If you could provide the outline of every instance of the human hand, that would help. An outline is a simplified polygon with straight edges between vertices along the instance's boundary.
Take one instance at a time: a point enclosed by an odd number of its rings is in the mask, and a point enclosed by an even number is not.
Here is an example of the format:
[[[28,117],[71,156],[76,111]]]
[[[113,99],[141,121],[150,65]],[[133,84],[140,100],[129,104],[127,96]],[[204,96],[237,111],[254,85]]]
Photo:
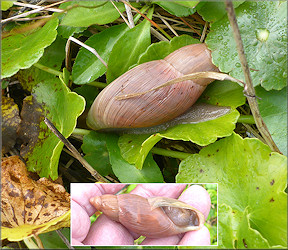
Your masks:
[[[89,196],[88,203],[90,198],[100,195],[107,194],[114,194],[124,186],[124,184],[117,184],[118,188],[113,184],[93,184],[95,188],[85,188],[85,196],[81,195],[80,185],[77,189],[77,195],[74,195],[74,190],[72,190],[72,226],[72,245],[78,245],[82,244],[87,245],[133,245],[135,240],[139,235],[129,231],[119,223],[108,219],[105,215],[101,215],[97,220],[90,228],[90,220],[89,222],[89,227],[80,216],[80,213],[75,212],[74,208],[79,209],[79,205],[87,211],[85,214],[88,219],[96,210],[87,205],[87,201],[83,203],[84,197],[86,201]],[[197,246],[210,244],[210,236],[208,228],[204,227],[197,231],[191,231],[184,234],[180,234],[167,237],[154,239],[146,238],[142,243],[142,245],[192,245]],[[185,188],[186,184],[140,184],[130,193],[143,196],[144,197],[161,196],[173,198],[178,198]],[[206,190],[200,186],[195,185],[190,187],[183,193],[179,199],[193,206],[204,214],[205,220],[208,216],[211,204],[210,198]],[[81,226],[81,223],[85,224],[85,228]],[[89,192],[93,192],[92,196]]]

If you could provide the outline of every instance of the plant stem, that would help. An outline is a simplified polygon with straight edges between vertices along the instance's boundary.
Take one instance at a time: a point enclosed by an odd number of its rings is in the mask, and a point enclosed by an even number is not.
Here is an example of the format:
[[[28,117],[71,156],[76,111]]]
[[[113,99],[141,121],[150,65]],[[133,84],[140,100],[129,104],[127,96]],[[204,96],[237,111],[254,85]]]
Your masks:
[[[43,65],[39,63],[36,63],[32,65],[35,66],[35,67],[40,69],[51,74],[58,76],[62,75],[62,72],[58,71]]]
[[[72,134],[73,135],[80,136],[78,135],[83,136],[84,136],[90,133],[92,131],[85,129],[75,128]]]
[[[255,124],[255,121],[253,116],[251,115],[240,115],[240,116],[237,122],[240,123],[251,124]]]
[[[244,48],[239,29],[233,5],[231,0],[225,0],[225,3],[228,16],[233,32],[234,38],[235,40],[239,58],[241,63],[243,72],[245,77],[245,81],[244,92],[246,94],[248,102],[256,124],[259,131],[266,142],[272,150],[281,153],[273,140],[271,135],[268,129],[261,116],[256,98],[255,90],[253,85],[251,76],[248,63],[245,55]]]
[[[174,158],[183,159],[187,158],[187,157],[192,155],[193,154],[183,152],[175,151],[173,151],[165,149],[153,147],[151,150],[152,153],[164,156],[166,156]]]
[[[49,73],[59,77],[59,76],[63,74],[61,71],[58,71],[43,65],[39,63],[35,63],[33,66],[42,70]],[[108,85],[105,83],[95,81],[85,84],[88,85],[100,88],[104,88]],[[69,79],[72,80],[72,76],[70,74]]]

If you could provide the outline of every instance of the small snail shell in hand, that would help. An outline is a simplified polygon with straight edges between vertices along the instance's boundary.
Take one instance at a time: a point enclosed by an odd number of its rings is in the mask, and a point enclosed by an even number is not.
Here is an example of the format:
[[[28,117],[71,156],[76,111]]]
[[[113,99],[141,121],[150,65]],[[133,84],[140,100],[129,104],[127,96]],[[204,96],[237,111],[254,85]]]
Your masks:
[[[113,128],[137,128],[158,126],[171,120],[183,114],[195,103],[207,86],[213,80],[206,78],[185,81],[161,88],[157,90],[149,92],[138,97],[118,101],[115,97],[122,95],[143,92],[147,91],[164,83],[173,79],[189,74],[197,72],[211,71],[218,72],[218,68],[212,64],[210,52],[205,44],[193,44],[180,48],[161,60],[152,61],[139,65],[128,71],[108,85],[97,97],[92,105],[87,118],[87,125],[94,130]],[[219,109],[218,116],[209,110],[211,105],[206,104],[206,108],[202,109],[203,113],[195,112],[192,117],[197,123],[202,121],[199,116],[195,118],[195,114],[207,116],[205,120],[214,119],[230,111],[226,106],[224,110]],[[165,129],[172,125],[168,123],[163,128],[159,127],[153,130]],[[189,123],[186,118],[183,123]],[[207,119],[208,115],[211,118]]]
[[[132,194],[121,194],[119,195],[104,195],[95,197],[90,200],[90,203],[98,210],[104,213],[108,217],[113,220],[119,222],[129,230],[144,236],[151,238],[159,238],[178,234],[193,230],[201,229],[204,224],[205,219],[203,214],[193,207],[185,203],[175,199],[163,197],[158,197],[146,198]]]

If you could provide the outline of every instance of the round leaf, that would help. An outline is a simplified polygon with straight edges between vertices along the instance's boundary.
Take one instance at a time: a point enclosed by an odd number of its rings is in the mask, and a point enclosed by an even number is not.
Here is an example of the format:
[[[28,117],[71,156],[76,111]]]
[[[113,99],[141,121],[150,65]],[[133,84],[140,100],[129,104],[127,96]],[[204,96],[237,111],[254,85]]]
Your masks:
[[[242,139],[238,134],[233,134],[229,137],[221,140],[204,148],[197,154],[191,156],[182,161],[179,168],[179,172],[176,178],[177,182],[181,182],[188,183],[192,182],[207,183],[218,183],[219,189],[218,205],[220,206],[219,217],[220,232],[224,232],[220,236],[219,241],[221,247],[232,248],[232,247],[241,248],[244,239],[247,248],[261,248],[265,246],[265,240],[272,246],[280,245],[287,248],[287,195],[284,191],[287,184],[287,158],[280,154],[271,152],[268,146],[264,144],[258,139]],[[234,246],[237,240],[239,246]],[[255,230],[257,235],[255,238]]]
[[[197,12],[201,15],[204,20],[210,22],[214,22],[221,19],[223,16],[227,14],[224,1],[211,1],[207,2],[204,2],[199,9],[197,4]],[[236,8],[245,1],[233,1],[233,7]]]
[[[287,88],[284,88],[280,91],[266,91],[260,86],[256,88],[256,95],[260,98],[258,99],[259,109],[262,117],[269,130],[270,133],[274,141],[282,153],[287,156]]]
[[[286,31],[287,7],[287,1],[247,1],[241,5],[235,10],[240,31],[244,46],[245,53],[249,65],[254,86],[260,85],[267,90],[275,89],[279,90],[286,86],[287,78],[287,35]],[[244,77],[238,56],[235,42],[229,22],[227,17],[217,21],[211,25],[211,30],[207,37],[206,42],[208,46],[212,51],[213,63],[219,67],[220,71],[228,73],[235,78],[244,80]]]
[[[1,1],[1,10],[4,11],[8,10],[9,8],[13,6],[13,1]]]
[[[44,52],[44,48],[48,46],[55,40],[57,33],[56,29],[58,25],[58,19],[54,18],[47,22],[42,28],[38,29],[31,33],[27,34],[20,34],[12,35],[7,37],[2,40],[2,70],[1,77],[5,78],[13,75],[20,69],[28,68],[40,59]]]
[[[98,25],[106,24],[112,22],[117,19],[120,15],[117,10],[112,4],[111,2],[107,1],[72,1],[64,4],[62,7],[72,6],[74,5],[76,8],[69,9],[67,13],[63,18],[61,22],[61,25],[76,27],[87,27],[93,24],[100,24]],[[114,3],[122,13],[125,9],[123,3]]]
[[[44,54],[43,55],[38,62],[40,64],[49,68],[60,71],[64,59],[65,57],[65,47],[66,41],[60,37],[57,37],[53,43],[48,47],[44,50]],[[29,91],[30,93],[32,90],[32,88],[40,82],[45,80],[52,79],[50,78],[56,79],[56,76],[54,75],[39,69],[35,67],[31,67],[27,69],[20,70],[17,75],[19,81],[24,89]]]

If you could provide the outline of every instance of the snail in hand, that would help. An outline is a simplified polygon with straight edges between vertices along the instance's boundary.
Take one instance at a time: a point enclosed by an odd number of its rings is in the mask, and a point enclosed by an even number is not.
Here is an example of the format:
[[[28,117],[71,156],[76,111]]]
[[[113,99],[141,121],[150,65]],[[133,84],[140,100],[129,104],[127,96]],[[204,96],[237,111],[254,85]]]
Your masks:
[[[168,127],[187,123],[197,123],[217,118],[231,111],[229,107],[222,107],[206,104],[201,104],[193,105],[204,91],[207,85],[214,80],[205,78],[184,81],[146,93],[136,98],[131,98],[118,101],[117,96],[140,92],[144,92],[149,90],[171,80],[191,73],[208,71],[219,72],[218,68],[212,63],[211,54],[206,45],[202,44],[194,44],[183,47],[166,56],[163,60],[157,60],[144,63],[133,68],[119,77],[102,90],[93,103],[87,117],[87,125],[94,130],[113,130],[131,133],[152,133],[167,129]]]
[[[185,203],[175,199],[164,197],[154,197],[144,198],[144,197],[132,194],[121,194],[119,195],[107,195],[97,196],[90,199],[90,203],[98,210],[102,212],[110,219],[119,222],[129,230],[144,236],[151,238],[160,238],[187,232],[193,230],[198,230],[203,227],[205,219],[203,214],[193,207]]]

